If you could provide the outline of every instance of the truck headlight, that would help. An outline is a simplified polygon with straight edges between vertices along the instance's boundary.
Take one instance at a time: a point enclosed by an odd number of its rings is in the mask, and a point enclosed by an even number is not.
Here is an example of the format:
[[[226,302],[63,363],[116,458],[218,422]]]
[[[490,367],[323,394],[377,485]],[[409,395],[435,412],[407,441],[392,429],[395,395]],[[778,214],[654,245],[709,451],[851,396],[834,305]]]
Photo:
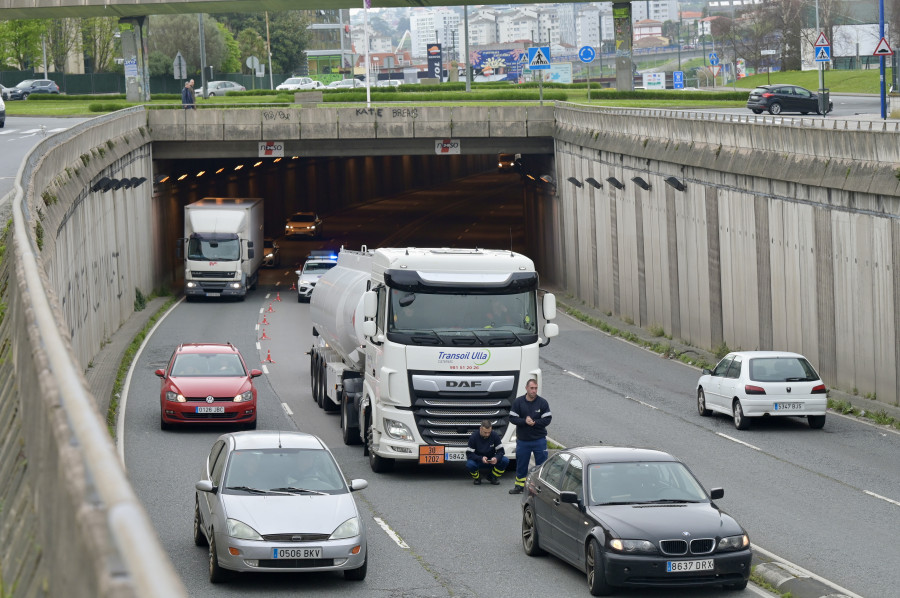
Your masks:
[[[231,288],[236,289],[240,289],[241,287],[241,283],[237,282],[232,282],[234,283],[230,283]]]
[[[185,402],[186,400],[184,396],[178,393],[171,391],[166,391],[166,399],[169,401]]]
[[[408,427],[402,423],[391,419],[385,418],[384,421],[385,432],[390,437],[397,440],[409,441],[413,441],[413,437]]]
[[[234,397],[233,402],[244,402],[252,400],[252,390],[248,390]]]
[[[186,284],[186,287],[191,288],[195,288],[197,285],[197,283],[190,281],[189,280]]]

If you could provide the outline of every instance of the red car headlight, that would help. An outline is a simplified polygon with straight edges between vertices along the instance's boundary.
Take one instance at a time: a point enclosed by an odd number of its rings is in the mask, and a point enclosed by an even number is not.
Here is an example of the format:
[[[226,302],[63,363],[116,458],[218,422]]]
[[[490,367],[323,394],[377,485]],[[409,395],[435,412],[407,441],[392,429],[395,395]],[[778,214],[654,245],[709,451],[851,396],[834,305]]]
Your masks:
[[[244,392],[235,396],[233,400],[235,402],[246,402],[252,400],[253,396],[252,389]]]

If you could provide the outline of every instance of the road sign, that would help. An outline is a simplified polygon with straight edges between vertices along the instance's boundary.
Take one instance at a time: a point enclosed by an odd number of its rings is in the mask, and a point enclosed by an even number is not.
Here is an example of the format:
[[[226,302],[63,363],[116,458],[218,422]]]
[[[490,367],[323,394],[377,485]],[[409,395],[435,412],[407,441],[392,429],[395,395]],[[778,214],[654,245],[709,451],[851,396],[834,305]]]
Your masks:
[[[176,56],[173,62],[173,68],[174,78],[179,80],[187,78],[186,71],[186,62],[184,58],[179,51]]]
[[[817,47],[816,46],[815,59],[816,62],[829,62],[831,59],[830,55],[831,51],[831,46],[821,46]]]
[[[759,53],[764,56],[769,55],[777,55],[777,50],[763,50]]]
[[[245,64],[249,69],[254,70],[258,70],[260,63],[259,59],[254,56],[249,56],[246,60]]]
[[[593,61],[595,57],[595,51],[593,47],[589,46],[584,46],[579,49],[579,57],[581,61],[585,63],[589,63]]]
[[[674,89],[684,89],[684,71],[673,71],[673,85]]]
[[[825,32],[820,32],[814,44],[815,48],[816,47],[830,46],[831,45],[824,33]]]
[[[716,65],[712,66],[712,68],[711,66],[714,77],[718,76],[720,72],[721,68],[720,66]]]
[[[873,53],[874,56],[882,56],[893,55],[893,51],[884,37],[882,37],[875,49]]]
[[[540,47],[532,47],[528,48],[529,66],[531,70],[550,70],[550,46],[542,46]]]
[[[709,59],[711,66],[715,66],[719,64],[719,60],[717,54],[718,53],[713,52],[709,54]]]

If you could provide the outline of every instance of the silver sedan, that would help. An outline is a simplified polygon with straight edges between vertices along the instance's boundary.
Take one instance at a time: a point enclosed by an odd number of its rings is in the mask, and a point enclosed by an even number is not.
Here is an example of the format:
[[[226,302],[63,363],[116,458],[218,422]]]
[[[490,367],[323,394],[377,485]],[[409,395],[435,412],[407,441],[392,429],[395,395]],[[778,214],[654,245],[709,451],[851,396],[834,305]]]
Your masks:
[[[195,545],[209,545],[209,580],[214,583],[226,582],[234,572],[281,572],[342,571],[347,580],[364,580],[367,569],[367,547],[365,527],[351,492],[368,487],[366,480],[354,479],[348,484],[330,451],[317,436],[297,432],[256,431],[225,434],[217,439],[206,461],[201,480],[196,483],[195,510],[193,532]]]

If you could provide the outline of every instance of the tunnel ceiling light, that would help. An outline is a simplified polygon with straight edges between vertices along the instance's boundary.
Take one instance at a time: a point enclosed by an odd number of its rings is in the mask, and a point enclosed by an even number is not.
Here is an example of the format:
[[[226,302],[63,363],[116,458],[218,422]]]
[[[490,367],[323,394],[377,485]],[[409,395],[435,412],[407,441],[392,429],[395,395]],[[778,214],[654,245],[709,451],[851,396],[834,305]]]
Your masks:
[[[201,177],[207,172],[204,170],[202,170],[197,173],[196,177]]]
[[[261,165],[263,162],[261,161],[259,161],[253,165],[253,167],[257,167]]]
[[[280,158],[277,158],[272,162],[277,163],[279,162],[283,159],[279,157]]]
[[[574,185],[579,188],[583,188],[583,183],[576,178],[574,177],[568,177],[567,180]]]
[[[640,176],[636,176],[631,179],[636,185],[645,190],[651,189],[651,185]]]
[[[665,179],[665,183],[679,191],[684,192],[687,186],[681,181],[679,181],[675,176],[670,176]]]
[[[243,168],[243,164],[240,164],[233,169],[236,171],[241,170]]]
[[[155,178],[155,183],[163,183],[169,180],[169,175],[157,175]]]
[[[589,184],[598,189],[602,187],[602,183],[601,183],[592,177],[588,177],[588,178],[584,180]]]
[[[180,181],[184,179],[188,176],[188,174],[184,174],[180,176],[179,176],[177,180]]]
[[[298,156],[292,156],[292,160],[294,160],[298,159]]]
[[[535,179],[536,181],[535,177],[530,174],[525,175],[530,179],[534,181]]]
[[[605,180],[608,182],[614,187],[618,189],[622,189],[624,188],[624,184],[615,177],[609,177]]]
[[[220,167],[215,173],[215,174],[219,174],[224,171],[224,167]]]

